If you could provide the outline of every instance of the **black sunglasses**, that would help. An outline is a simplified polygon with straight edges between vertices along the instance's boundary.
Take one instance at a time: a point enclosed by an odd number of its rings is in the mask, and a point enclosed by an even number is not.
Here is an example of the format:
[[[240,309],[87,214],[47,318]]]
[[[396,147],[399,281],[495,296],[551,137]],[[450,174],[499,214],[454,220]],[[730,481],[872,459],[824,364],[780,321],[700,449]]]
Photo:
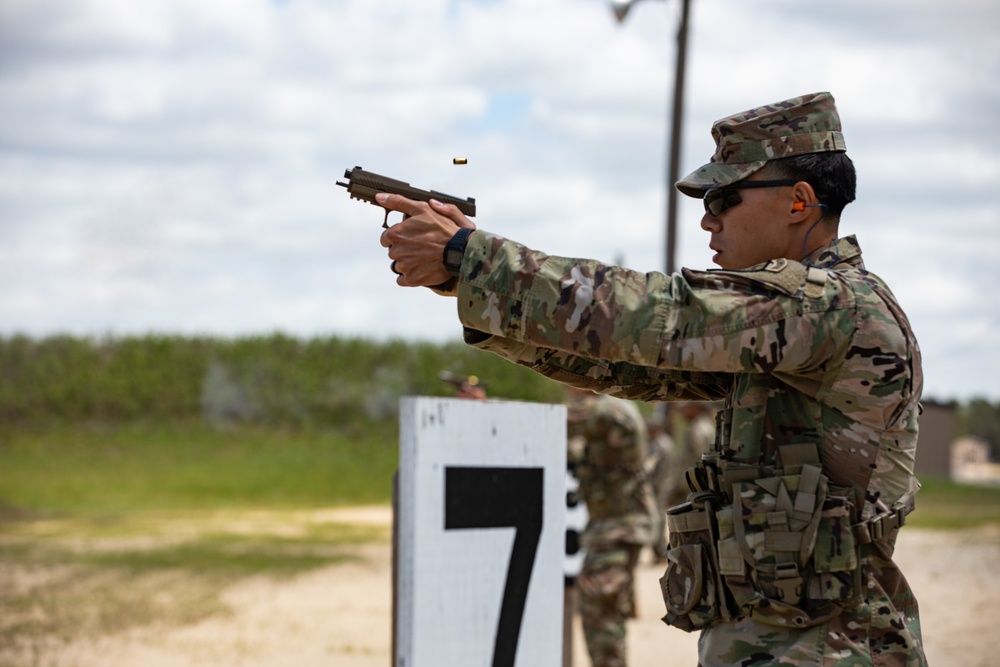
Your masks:
[[[713,216],[717,216],[726,210],[741,203],[742,199],[736,190],[740,189],[787,186],[795,185],[798,181],[794,180],[761,180],[757,181],[742,181],[726,186],[710,190],[705,194],[703,200],[705,211]]]

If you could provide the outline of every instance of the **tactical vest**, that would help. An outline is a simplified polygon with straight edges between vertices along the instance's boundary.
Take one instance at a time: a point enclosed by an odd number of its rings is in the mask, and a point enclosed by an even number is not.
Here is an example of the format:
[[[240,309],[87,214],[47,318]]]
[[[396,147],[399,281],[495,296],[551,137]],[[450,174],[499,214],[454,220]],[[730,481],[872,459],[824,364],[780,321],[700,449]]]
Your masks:
[[[688,501],[666,511],[669,536],[666,571],[660,582],[667,613],[664,622],[688,631],[748,617],[765,624],[797,628],[815,626],[841,613],[845,607],[860,600],[863,593],[860,565],[867,546],[884,537],[879,548],[890,549],[910,506],[900,502],[862,522],[859,490],[835,486],[823,471],[817,442],[780,444],[765,465],[736,461],[729,446],[734,414],[731,398],[717,416],[715,451],[704,454],[701,461],[687,472]],[[806,299],[821,297],[829,272],[784,260],[773,260],[759,270],[739,273],[745,278]]]
[[[666,571],[660,582],[667,613],[663,621],[689,632],[720,621],[728,622],[747,617],[768,625],[803,628],[823,623],[860,599],[862,592],[860,549],[885,536],[892,542],[907,513],[902,504],[861,523],[852,490],[831,485],[822,469],[816,444],[786,445],[779,448],[776,466],[768,468],[729,461],[720,454],[726,451],[728,409],[719,411],[716,450],[704,455],[701,462],[686,473],[691,492],[687,502],[667,510],[669,545]]]

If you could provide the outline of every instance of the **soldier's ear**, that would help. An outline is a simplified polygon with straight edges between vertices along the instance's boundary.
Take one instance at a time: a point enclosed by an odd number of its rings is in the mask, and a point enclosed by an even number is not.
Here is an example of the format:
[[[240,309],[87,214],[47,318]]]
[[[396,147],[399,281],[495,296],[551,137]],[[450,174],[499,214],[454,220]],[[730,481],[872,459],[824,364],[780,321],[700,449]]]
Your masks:
[[[811,185],[805,181],[797,181],[790,191],[791,206],[790,213],[795,214],[800,214],[805,212],[805,208],[823,206],[818,203],[818,199]],[[805,216],[795,216],[799,218]]]

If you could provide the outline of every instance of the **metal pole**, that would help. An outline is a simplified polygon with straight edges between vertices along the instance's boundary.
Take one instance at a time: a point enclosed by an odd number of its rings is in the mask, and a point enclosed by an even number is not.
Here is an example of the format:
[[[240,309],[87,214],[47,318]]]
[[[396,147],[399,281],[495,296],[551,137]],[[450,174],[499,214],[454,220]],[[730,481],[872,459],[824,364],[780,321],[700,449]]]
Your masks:
[[[391,576],[392,580],[391,603],[392,607],[391,630],[391,656],[390,667],[395,667],[397,660],[397,647],[399,600],[398,580],[399,562],[399,523],[400,519],[399,508],[399,473],[397,469],[392,478],[392,496],[391,500],[392,506],[391,559],[392,571]]]
[[[676,72],[674,86],[671,135],[668,152],[668,162],[666,228],[665,255],[666,274],[672,274],[675,270],[676,243],[677,231],[677,202],[678,193],[674,185],[681,178],[679,173],[683,104],[689,10],[690,0],[682,0],[681,15],[678,31],[677,44]]]

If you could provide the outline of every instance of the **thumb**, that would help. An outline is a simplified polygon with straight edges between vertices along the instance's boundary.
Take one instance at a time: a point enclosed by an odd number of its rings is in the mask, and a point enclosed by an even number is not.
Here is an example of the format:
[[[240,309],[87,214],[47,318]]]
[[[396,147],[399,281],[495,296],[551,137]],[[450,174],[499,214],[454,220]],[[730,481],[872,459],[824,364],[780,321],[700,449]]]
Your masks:
[[[466,228],[476,229],[476,225],[463,214],[455,205],[447,203],[432,198],[428,201],[434,209],[456,223],[459,227]]]

